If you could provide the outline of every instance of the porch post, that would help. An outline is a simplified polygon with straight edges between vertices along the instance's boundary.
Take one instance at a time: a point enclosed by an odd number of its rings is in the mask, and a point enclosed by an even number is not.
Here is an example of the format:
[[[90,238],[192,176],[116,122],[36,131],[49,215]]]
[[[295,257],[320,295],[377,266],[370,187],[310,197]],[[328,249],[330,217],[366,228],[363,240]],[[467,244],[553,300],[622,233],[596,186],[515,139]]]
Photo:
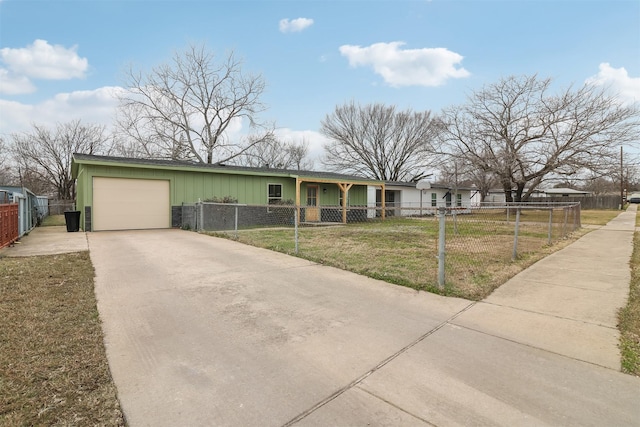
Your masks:
[[[381,214],[381,218],[384,220],[386,216],[386,202],[385,204],[386,197],[385,190],[385,186],[383,183],[381,186],[381,207],[382,209]]]
[[[300,193],[300,189],[301,181],[299,177],[296,177],[296,194],[295,198],[296,210],[297,219],[298,223],[299,223],[301,219],[300,214],[301,214]]]
[[[353,183],[347,183],[343,184],[341,183],[337,183],[337,184],[340,189],[342,193],[342,223],[346,224],[347,222],[347,197],[349,189],[353,186]]]

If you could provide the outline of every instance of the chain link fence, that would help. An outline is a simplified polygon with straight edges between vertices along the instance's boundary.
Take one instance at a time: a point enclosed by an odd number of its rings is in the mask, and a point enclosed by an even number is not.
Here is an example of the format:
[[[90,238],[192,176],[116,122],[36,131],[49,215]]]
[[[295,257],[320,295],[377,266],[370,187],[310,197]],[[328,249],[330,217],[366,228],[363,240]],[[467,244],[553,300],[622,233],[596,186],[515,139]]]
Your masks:
[[[288,205],[250,205],[215,203],[198,203],[182,206],[182,228],[234,239],[244,243],[303,257],[311,260],[406,286],[474,299],[482,298],[519,271],[532,259],[543,256],[544,250],[581,227],[579,203],[566,204],[550,203],[442,207],[394,206],[385,208],[370,206],[352,206],[345,210],[338,206],[309,207]]]
[[[448,286],[453,286],[458,294],[475,299],[481,298],[521,270],[527,261],[543,255],[545,250],[581,227],[580,217],[581,207],[579,203],[566,205],[560,204],[531,204],[486,205],[469,208],[468,214],[457,214],[455,209],[440,209],[438,216],[439,229],[438,238],[438,287],[443,290]]]
[[[62,215],[66,211],[71,211],[75,210],[75,201],[73,200],[49,199],[47,205],[47,215]]]

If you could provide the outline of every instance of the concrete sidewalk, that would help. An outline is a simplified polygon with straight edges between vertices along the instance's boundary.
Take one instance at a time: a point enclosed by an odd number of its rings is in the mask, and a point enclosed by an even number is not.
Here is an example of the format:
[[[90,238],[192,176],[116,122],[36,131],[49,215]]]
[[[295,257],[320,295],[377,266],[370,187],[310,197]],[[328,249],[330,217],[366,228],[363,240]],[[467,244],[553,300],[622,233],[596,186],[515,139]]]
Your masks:
[[[603,227],[589,233],[565,248],[545,258],[518,274],[495,291],[487,298],[457,318],[455,324],[551,352],[616,370],[620,370],[619,334],[617,328],[617,311],[625,305],[629,290],[630,276],[629,263],[633,248],[633,240],[637,205],[631,205],[628,209]]]
[[[8,247],[0,249],[0,256],[15,257],[20,257],[44,255],[49,255],[85,251],[89,250],[86,233],[81,231],[77,232],[66,232],[66,226],[47,226],[45,227],[36,227],[18,241]]]

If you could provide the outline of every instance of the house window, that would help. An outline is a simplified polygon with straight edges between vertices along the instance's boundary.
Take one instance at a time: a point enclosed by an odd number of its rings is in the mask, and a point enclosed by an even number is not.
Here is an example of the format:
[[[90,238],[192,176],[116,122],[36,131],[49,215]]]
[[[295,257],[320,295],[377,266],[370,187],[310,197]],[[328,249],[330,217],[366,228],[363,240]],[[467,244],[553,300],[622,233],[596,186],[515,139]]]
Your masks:
[[[307,206],[314,206],[314,207],[318,205],[318,186],[308,186],[307,189]]]
[[[458,193],[457,195],[456,193],[456,205],[457,207],[461,207],[462,205],[462,194]]]
[[[431,193],[431,205],[432,207],[436,207],[437,205],[437,193]]]
[[[282,184],[268,184],[268,204],[280,204],[282,201]]]

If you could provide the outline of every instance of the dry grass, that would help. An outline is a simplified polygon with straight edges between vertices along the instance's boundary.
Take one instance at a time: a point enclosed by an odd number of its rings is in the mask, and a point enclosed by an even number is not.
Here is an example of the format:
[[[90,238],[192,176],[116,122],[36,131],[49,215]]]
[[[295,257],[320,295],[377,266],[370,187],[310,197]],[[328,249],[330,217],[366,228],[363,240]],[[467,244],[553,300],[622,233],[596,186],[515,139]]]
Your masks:
[[[640,232],[634,233],[634,248],[631,260],[631,277],[630,290],[627,305],[620,310],[619,315],[619,329],[621,334],[620,341],[622,371],[633,375],[640,376]],[[640,217],[637,216],[635,221],[640,222]]]
[[[618,210],[581,210],[581,221],[582,225],[605,225],[614,218],[618,216],[622,211]]]
[[[120,426],[125,425],[107,363],[93,289],[93,269],[87,252],[72,254],[19,258],[1,258],[0,264],[0,425],[9,426],[45,425],[50,426],[89,425]]]
[[[552,233],[552,245],[548,244],[549,230],[548,225],[536,221],[548,221],[548,212],[540,213],[531,211],[522,214],[516,259],[512,260],[514,239],[513,235],[515,214],[508,218],[502,213],[461,216],[455,221],[447,219],[446,270],[446,283],[444,289],[438,289],[437,247],[438,223],[435,218],[391,218],[387,220],[341,226],[301,228],[299,232],[299,256],[310,260],[416,289],[475,300],[482,299],[507,280],[522,270],[550,253],[558,250],[589,231],[585,229],[578,230],[567,237],[562,237],[563,221],[554,221]],[[242,230],[237,235],[240,242],[290,254],[295,253],[294,232],[291,228]],[[587,215],[587,223],[605,223],[617,215],[618,210]]]

